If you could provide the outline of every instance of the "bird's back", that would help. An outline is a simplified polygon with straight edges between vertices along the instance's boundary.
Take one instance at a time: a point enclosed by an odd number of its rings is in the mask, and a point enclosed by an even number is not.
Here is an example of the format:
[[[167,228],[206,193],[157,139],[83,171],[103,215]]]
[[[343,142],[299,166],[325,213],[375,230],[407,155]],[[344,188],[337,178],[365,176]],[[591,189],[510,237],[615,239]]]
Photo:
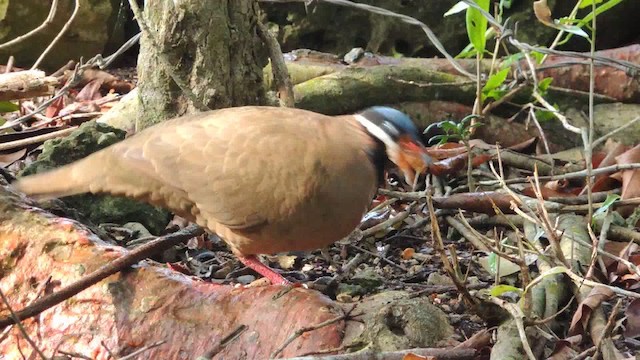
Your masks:
[[[296,109],[265,107],[243,107],[218,110],[166,121],[79,161],[48,173],[26,177],[18,181],[17,187],[29,194],[57,196],[83,192],[106,193],[129,196],[163,206],[218,233],[229,242],[234,251],[241,254],[270,253],[288,250],[317,248],[345,236],[359,221],[375,190],[376,180],[375,171],[365,152],[372,142],[351,117],[331,117]]]

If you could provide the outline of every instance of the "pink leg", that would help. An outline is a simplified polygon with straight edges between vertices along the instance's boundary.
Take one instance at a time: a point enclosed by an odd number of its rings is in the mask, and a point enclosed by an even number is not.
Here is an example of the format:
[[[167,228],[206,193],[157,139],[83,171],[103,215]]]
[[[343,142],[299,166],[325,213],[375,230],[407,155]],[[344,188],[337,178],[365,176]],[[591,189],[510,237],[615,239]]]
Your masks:
[[[291,285],[291,283],[281,275],[266,265],[259,261],[259,259],[254,255],[250,255],[248,256],[238,256],[239,260],[248,267],[252,269],[264,277],[270,280],[273,285]]]

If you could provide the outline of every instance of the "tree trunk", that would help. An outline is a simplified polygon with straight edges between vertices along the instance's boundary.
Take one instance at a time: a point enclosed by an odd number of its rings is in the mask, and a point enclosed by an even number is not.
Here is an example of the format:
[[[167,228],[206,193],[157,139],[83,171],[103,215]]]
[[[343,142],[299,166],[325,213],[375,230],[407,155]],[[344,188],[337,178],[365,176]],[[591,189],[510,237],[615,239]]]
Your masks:
[[[150,33],[143,32],[138,65],[140,106],[138,112],[137,128],[141,129],[166,119],[203,110],[235,106],[264,104],[265,100],[262,73],[262,69],[266,64],[266,56],[257,33],[258,7],[256,0],[203,1],[193,0],[148,0],[145,5],[144,20],[150,29]]]

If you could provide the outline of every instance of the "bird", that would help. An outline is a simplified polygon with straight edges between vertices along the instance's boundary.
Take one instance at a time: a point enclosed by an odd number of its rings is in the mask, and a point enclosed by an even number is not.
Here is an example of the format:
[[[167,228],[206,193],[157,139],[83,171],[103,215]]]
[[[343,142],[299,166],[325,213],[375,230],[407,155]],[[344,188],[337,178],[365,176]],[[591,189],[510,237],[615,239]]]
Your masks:
[[[159,123],[77,161],[50,171],[22,177],[12,184],[19,191],[38,199],[61,197],[83,193],[108,194],[129,197],[163,207],[188,220],[194,222],[222,238],[239,260],[275,285],[290,283],[286,278],[260,261],[256,255],[312,250],[324,247],[347,236],[357,227],[375,196],[378,187],[384,183],[385,171],[395,163],[409,185],[432,164],[415,125],[407,114],[390,107],[374,106],[350,115],[330,116],[302,109],[264,106],[246,106],[221,109],[187,115]]]

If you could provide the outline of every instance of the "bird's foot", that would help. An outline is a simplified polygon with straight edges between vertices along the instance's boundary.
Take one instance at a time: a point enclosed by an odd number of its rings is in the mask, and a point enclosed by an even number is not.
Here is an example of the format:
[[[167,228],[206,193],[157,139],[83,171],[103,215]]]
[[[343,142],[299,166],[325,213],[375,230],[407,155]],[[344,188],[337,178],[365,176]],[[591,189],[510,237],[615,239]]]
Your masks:
[[[248,267],[252,269],[270,281],[272,285],[296,286],[289,281],[280,274],[261,262],[255,255],[250,255],[248,256],[238,256],[239,260]]]

